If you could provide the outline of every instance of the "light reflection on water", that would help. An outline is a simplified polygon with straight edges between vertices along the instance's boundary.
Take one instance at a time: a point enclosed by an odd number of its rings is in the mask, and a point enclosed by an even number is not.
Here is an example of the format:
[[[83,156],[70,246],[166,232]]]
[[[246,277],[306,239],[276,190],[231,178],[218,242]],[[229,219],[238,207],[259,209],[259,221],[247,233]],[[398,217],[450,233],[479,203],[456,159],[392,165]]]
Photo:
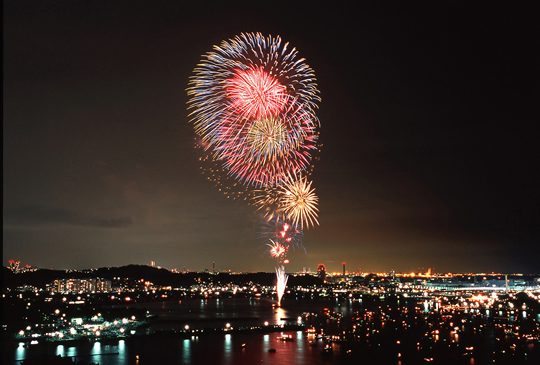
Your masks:
[[[225,337],[224,352],[223,356],[225,361],[224,360],[224,364],[231,364],[232,354],[232,345],[231,334],[226,334]]]
[[[127,359],[126,349],[125,340],[119,340],[118,345],[118,356],[117,354],[119,361],[121,361],[123,363],[127,363],[128,357]]]
[[[74,357],[77,356],[77,348],[73,346],[70,346],[67,351],[66,354],[66,356],[70,357]]]
[[[297,342],[296,351],[296,356],[297,360],[296,363],[301,363],[305,357],[304,350],[304,345],[303,332],[301,331],[297,331],[296,334],[296,344]]]
[[[333,307],[334,312],[339,312],[343,313],[344,316],[348,316],[352,315],[352,309],[354,301],[348,300],[347,301],[339,302]]]
[[[182,356],[183,362],[186,364],[190,364],[191,362],[191,343],[189,339],[184,339],[183,341]]]
[[[56,355],[59,356],[63,356],[61,357],[65,356],[64,353],[64,346],[62,345],[58,345],[56,349]]]
[[[76,344],[66,343],[61,344],[43,343],[24,346],[24,342],[13,348],[10,361],[29,359],[49,358],[59,355],[71,358],[75,361],[86,361],[102,365],[147,364],[155,363],[157,356],[162,357],[167,364],[202,364],[207,363],[233,365],[240,364],[312,364],[321,362],[321,347],[310,346],[308,336],[301,331],[287,332],[278,332],[272,333],[231,333],[190,337],[186,339],[173,336],[132,338],[117,340],[103,340],[87,343]],[[338,303],[331,301],[284,301],[283,307],[272,306],[273,300],[247,299],[212,299],[191,301],[152,303],[142,303],[138,306],[156,311],[165,318],[176,322],[182,331],[187,323],[192,328],[214,324],[221,329],[228,323],[235,328],[245,325],[264,326],[264,322],[268,320],[269,325],[286,324],[285,318],[291,318],[292,324],[304,312],[315,312],[327,307],[343,313],[350,313],[362,305],[357,302],[345,301]],[[294,341],[281,341],[277,339],[283,334],[293,334]],[[334,360],[326,359],[324,364],[337,364],[335,354]],[[268,351],[276,348],[276,352]],[[135,357],[140,355],[140,361]]]
[[[26,357],[26,349],[23,342],[20,342],[16,350],[15,359],[25,359]]]
[[[277,307],[274,317],[274,323],[276,323],[278,325],[284,325],[285,323],[285,321],[281,319],[284,318],[285,318],[285,311],[281,307]]]
[[[101,364],[102,363],[101,348],[101,343],[99,342],[95,342],[90,352],[92,362],[97,362]]]
[[[263,351],[267,353],[270,348],[270,336],[269,334],[265,334],[263,337]]]

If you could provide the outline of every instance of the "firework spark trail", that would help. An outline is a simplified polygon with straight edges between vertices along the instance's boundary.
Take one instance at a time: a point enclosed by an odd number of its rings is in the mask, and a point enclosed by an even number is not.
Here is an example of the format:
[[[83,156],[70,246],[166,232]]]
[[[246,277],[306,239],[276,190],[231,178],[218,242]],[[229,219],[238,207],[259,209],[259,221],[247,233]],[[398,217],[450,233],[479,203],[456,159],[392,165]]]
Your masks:
[[[281,267],[276,268],[276,276],[277,280],[276,285],[276,290],[278,298],[278,306],[281,306],[281,300],[283,296],[286,286],[288,280],[288,276],[285,272],[285,270],[284,266],[279,266]]]
[[[255,191],[246,189],[244,185],[239,182],[232,176],[228,175],[221,164],[213,159],[211,154],[206,150],[203,142],[199,139],[195,139],[194,144],[194,148],[199,156],[198,159],[200,163],[200,169],[203,176],[210,182],[215,185],[217,189],[229,199],[238,200],[245,200],[248,204],[252,204],[253,198]]]

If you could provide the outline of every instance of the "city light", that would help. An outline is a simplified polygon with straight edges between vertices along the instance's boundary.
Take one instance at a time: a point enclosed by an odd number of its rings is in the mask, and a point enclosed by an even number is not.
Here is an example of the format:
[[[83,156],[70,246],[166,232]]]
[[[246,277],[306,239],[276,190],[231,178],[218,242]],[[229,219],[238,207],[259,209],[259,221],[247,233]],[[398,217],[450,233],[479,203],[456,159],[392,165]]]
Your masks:
[[[131,282],[117,277],[114,282],[115,296],[104,293],[82,293],[57,295],[50,285],[48,290],[5,290],[6,300],[19,304],[27,311],[34,311],[33,318],[43,318],[12,330],[11,336],[20,341],[68,341],[86,338],[102,341],[155,333],[163,323],[156,314],[156,308],[132,311],[136,307],[123,301],[126,292],[137,303],[161,301],[163,308],[204,309],[205,317],[211,302],[220,307],[236,300],[264,307],[269,302],[268,316],[256,316],[258,322],[247,326],[215,319],[215,328],[208,327],[211,321],[198,321],[173,324],[170,331],[164,331],[171,336],[189,336],[189,341],[203,340],[205,335],[219,331],[230,335],[231,344],[237,333],[268,333],[283,331],[279,337],[284,342],[299,341],[303,337],[291,336],[286,331],[304,333],[311,346],[319,345],[326,355],[336,350],[333,346],[322,347],[322,342],[327,344],[346,342],[351,346],[374,344],[383,336],[390,336],[395,347],[394,356],[405,362],[409,361],[407,337],[416,335],[415,329],[426,328],[421,337],[410,341],[415,351],[429,362],[438,360],[433,353],[434,348],[444,345],[457,356],[480,356],[470,339],[485,341],[486,329],[491,323],[494,341],[499,344],[508,343],[497,354],[506,360],[528,346],[523,345],[540,340],[540,312],[540,279],[536,276],[524,276],[497,274],[490,275],[418,273],[414,276],[400,273],[345,273],[327,274],[321,279],[321,270],[312,273],[305,270],[287,274],[294,283],[284,290],[291,307],[281,308],[272,302],[276,295],[276,286],[263,284],[251,279],[239,283],[232,274],[227,273],[226,280],[216,280],[218,274],[204,277],[187,287],[167,285],[149,287],[138,279]],[[325,304],[318,311],[294,313],[294,308],[304,303]],[[118,317],[111,317],[110,309],[120,303]],[[302,285],[293,281],[298,279],[311,280]],[[194,311],[188,318],[197,318]]]

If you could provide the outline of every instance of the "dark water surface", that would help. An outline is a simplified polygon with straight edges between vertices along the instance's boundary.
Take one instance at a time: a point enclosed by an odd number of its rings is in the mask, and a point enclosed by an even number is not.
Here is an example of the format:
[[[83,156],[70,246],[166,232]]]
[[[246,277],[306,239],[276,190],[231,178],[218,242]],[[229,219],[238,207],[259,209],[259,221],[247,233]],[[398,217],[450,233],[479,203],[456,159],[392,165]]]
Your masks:
[[[349,300],[342,301],[330,300],[296,300],[288,301],[281,307],[275,307],[275,301],[268,299],[235,298],[222,300],[218,299],[190,300],[141,303],[132,307],[145,308],[150,312],[158,314],[160,321],[151,325],[151,331],[183,329],[186,324],[195,329],[223,328],[228,323],[234,327],[261,326],[266,322],[270,325],[280,325],[285,323],[285,318],[294,320],[305,312],[314,313],[321,311],[325,308],[348,315],[362,307],[362,302]]]
[[[455,313],[450,320],[460,324],[461,331],[457,335],[452,324],[446,327],[444,318],[436,311],[430,319],[424,306],[416,308],[417,300],[387,299],[376,297],[362,301],[350,299],[285,300],[282,307],[275,307],[275,302],[269,299],[240,298],[189,300],[139,303],[128,305],[158,316],[149,318],[149,324],[145,331],[149,334],[122,339],[106,339],[84,342],[47,342],[42,340],[34,345],[19,343],[3,347],[3,364],[19,364],[26,359],[36,360],[41,363],[56,356],[69,357],[76,361],[103,365],[144,364],[277,364],[354,364],[403,365],[427,363],[441,365],[478,365],[495,363],[505,365],[528,364],[540,364],[540,353],[536,348],[538,343],[520,341],[515,347],[508,347],[513,342],[500,332],[495,340],[494,318],[470,313]],[[355,324],[350,319],[354,312],[365,309],[359,329],[363,339],[332,343],[333,354],[323,352],[326,344],[294,326],[279,327],[288,323],[295,324],[298,317],[306,313],[320,313],[325,309],[343,314],[343,321],[333,315],[316,317],[326,334],[339,333]],[[537,326],[535,321],[521,322],[520,326]],[[281,335],[291,335],[292,341],[279,341]],[[412,305],[414,309],[410,312],[403,309]]]
[[[320,340],[316,346],[311,346],[305,332],[301,331],[291,331],[267,333],[244,332],[240,333],[220,333],[206,334],[184,338],[162,332],[183,329],[186,324],[192,329],[199,329],[224,328],[228,322],[231,327],[263,326],[265,321],[270,325],[278,325],[284,323],[283,318],[296,318],[306,312],[318,312],[325,308],[348,315],[362,306],[359,301],[310,300],[286,301],[281,308],[273,307],[270,299],[224,299],[190,300],[143,303],[131,305],[158,314],[160,320],[151,324],[149,330],[158,336],[128,338],[120,340],[106,340],[87,343],[42,343],[24,346],[21,342],[17,348],[4,349],[4,363],[18,364],[24,359],[51,358],[58,355],[71,357],[78,361],[83,360],[103,365],[144,364],[339,364],[358,361],[354,353],[347,353],[347,344],[334,344],[334,355],[322,354],[324,344]],[[295,340],[285,342],[277,339],[283,334],[291,334]],[[275,348],[275,352],[268,351]]]
[[[23,360],[27,358],[51,358],[57,355],[72,357],[77,360],[111,365],[130,364],[306,364],[339,364],[348,362],[346,356],[352,360],[351,355],[341,353],[346,350],[334,345],[334,355],[322,355],[323,343],[319,342],[317,346],[310,346],[306,334],[302,331],[290,331],[264,334],[249,334],[245,333],[229,334],[216,334],[183,339],[176,337],[150,338],[134,338],[122,340],[107,344],[96,342],[90,344],[73,346],[47,344],[31,346],[27,348],[18,347],[15,352],[15,360]],[[286,342],[276,339],[283,334],[292,334],[294,341]],[[268,351],[275,348],[275,352]]]

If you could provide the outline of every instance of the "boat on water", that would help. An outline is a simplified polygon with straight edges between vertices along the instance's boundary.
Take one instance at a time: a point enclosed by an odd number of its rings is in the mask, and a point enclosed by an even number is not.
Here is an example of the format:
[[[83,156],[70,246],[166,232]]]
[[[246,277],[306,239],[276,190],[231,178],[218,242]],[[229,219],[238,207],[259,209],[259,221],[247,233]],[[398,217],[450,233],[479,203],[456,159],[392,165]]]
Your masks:
[[[285,341],[294,341],[294,339],[292,335],[283,335],[279,337],[278,336],[278,340]]]
[[[328,343],[323,349],[321,352],[322,355],[329,355],[333,354],[333,352],[332,345],[331,347]]]
[[[345,337],[338,335],[333,335],[330,337],[326,338],[327,341],[334,342],[345,342],[347,341]]]

